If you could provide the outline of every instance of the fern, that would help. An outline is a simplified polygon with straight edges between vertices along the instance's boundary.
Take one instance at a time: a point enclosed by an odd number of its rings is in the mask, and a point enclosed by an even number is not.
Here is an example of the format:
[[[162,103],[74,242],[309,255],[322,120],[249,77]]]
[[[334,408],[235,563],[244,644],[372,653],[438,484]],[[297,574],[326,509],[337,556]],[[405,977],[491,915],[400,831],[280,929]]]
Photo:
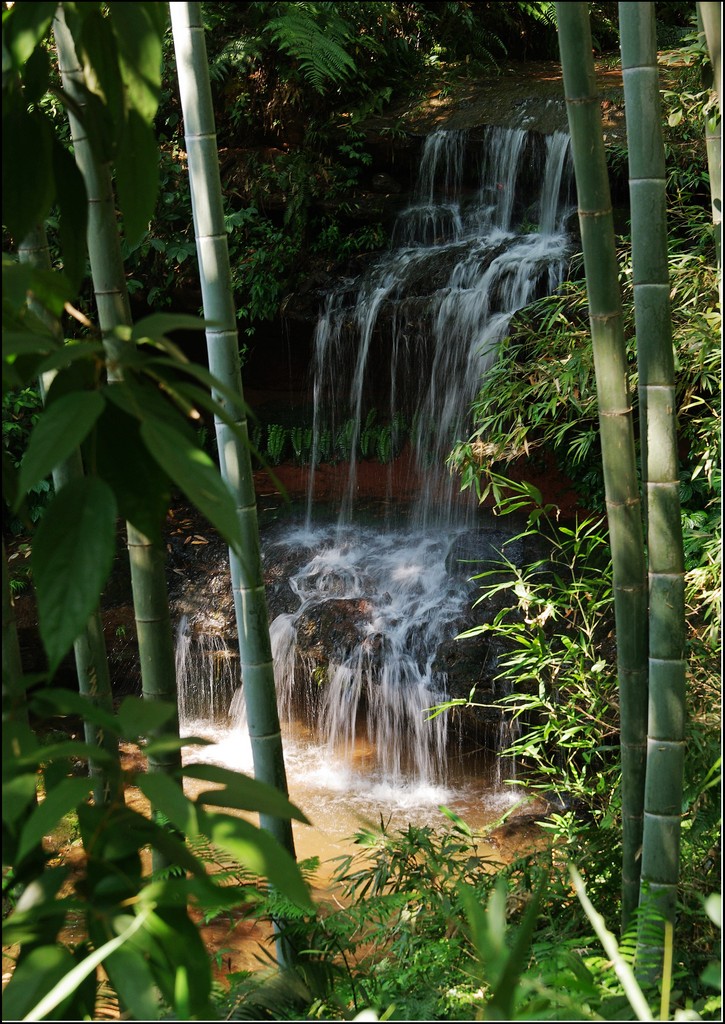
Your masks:
[[[294,4],[294,10],[287,10],[279,16],[269,21],[264,29],[281,50],[295,59],[306,82],[318,93],[323,94],[328,85],[339,85],[350,79],[357,69],[355,62],[346,49],[351,37],[348,24],[336,14],[330,5],[313,4]]]

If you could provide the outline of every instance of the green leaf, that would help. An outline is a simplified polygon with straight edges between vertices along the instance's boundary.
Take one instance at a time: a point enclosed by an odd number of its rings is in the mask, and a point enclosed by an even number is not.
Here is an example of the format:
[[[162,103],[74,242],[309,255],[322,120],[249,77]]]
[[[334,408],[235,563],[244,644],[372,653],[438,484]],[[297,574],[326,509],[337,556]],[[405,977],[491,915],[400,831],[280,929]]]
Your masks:
[[[109,754],[100,747],[80,741],[65,740],[58,743],[49,744],[30,750],[25,754],[15,760],[15,767],[20,770],[38,766],[46,762],[67,759],[92,759],[99,764],[112,765],[113,761]]]
[[[17,966],[8,984],[3,992],[3,1016],[5,1020],[24,1021],[37,1002],[39,994],[48,992],[66,976],[75,966],[73,958],[67,949],[58,945],[43,945],[31,951]],[[36,1016],[31,1019],[42,1019]]]
[[[151,366],[163,366],[168,367],[174,371],[174,378],[178,377],[178,373],[182,372],[194,377],[207,387],[211,391],[217,393],[227,401],[232,410],[241,408],[249,415],[250,409],[242,399],[241,394],[226,385],[204,367],[194,363],[187,362],[180,366],[174,359],[158,359],[154,358],[148,361]]]
[[[36,225],[43,222],[49,213],[54,196],[54,184],[52,172],[52,131],[46,119],[39,114],[17,109],[3,113],[2,130],[3,152],[13,156],[3,160],[3,191],[2,200],[3,220],[16,244],[20,243]]]
[[[90,10],[83,18],[80,43],[76,48],[83,61],[84,78],[90,89],[106,104],[116,125],[120,127],[124,118],[124,88],[119,66],[119,60],[116,39],[108,19],[98,10]]]
[[[92,781],[88,778],[67,778],[49,790],[44,799],[35,809],[28,820],[21,833],[17,856],[18,863],[41,842],[44,836],[53,830],[65,815],[76,808],[92,791]]]
[[[137,775],[136,784],[148,798],[155,809],[162,812],[183,834],[194,838],[198,833],[197,817],[195,805],[186,797],[180,784],[169,776],[159,772]]]
[[[259,812],[283,818],[289,818],[311,824],[304,814],[296,807],[278,790],[268,784],[245,775],[220,766],[204,764],[190,764],[183,768],[183,776],[222,785],[225,789],[205,791],[197,796],[197,803]]]
[[[11,779],[2,785],[2,817],[4,822],[12,824],[19,820],[30,803],[34,800],[36,793],[36,778],[34,773],[27,773]]]
[[[29,105],[39,103],[49,87],[50,81],[50,55],[45,47],[40,46],[35,48],[25,64],[23,75],[23,83],[25,99]]]
[[[55,179],[56,197],[60,211],[59,232],[64,271],[74,292],[78,291],[86,274],[86,232],[88,213],[88,203],[84,179],[74,159],[54,136],[53,153],[53,170]]]
[[[127,102],[150,127],[157,112],[161,89],[163,23],[160,18],[166,17],[168,12],[157,10],[159,4],[147,3],[124,3],[117,2],[109,4],[112,26],[117,39],[121,68],[127,92]]]
[[[57,370],[68,367],[79,360],[87,361],[91,369],[90,373],[86,370],[82,377],[88,376],[88,383],[92,383],[96,364],[101,363],[104,359],[104,351],[102,345],[90,343],[74,343],[65,345],[59,350],[50,355],[39,364],[37,373],[42,374],[52,370]],[[69,390],[77,390],[73,388]]]
[[[142,953],[124,946],[105,958],[104,967],[119,998],[122,1009],[130,1010],[131,1018],[140,1021],[150,1021],[158,1018],[159,996],[153,976]]]
[[[170,720],[176,713],[176,709],[173,704],[164,701],[148,700],[133,696],[128,696],[121,704],[117,713],[123,737],[131,740],[152,733]]]
[[[106,957],[118,950],[136,932],[141,929],[152,912],[150,908],[144,908],[120,934],[102,945],[79,963],[74,962],[72,967],[43,997],[28,1013],[24,1020],[41,1020],[72,996],[83,980],[96,970]]]
[[[231,853],[241,865],[261,876],[266,877],[277,890],[303,909],[314,913],[315,908],[296,862],[268,831],[257,828],[242,819],[214,813],[200,812],[199,817],[200,830],[205,833],[212,842]]]
[[[242,532],[232,494],[209,456],[175,429],[160,421],[148,419],[141,424],[141,435],[152,455],[163,469],[219,532],[239,557],[244,557]]]
[[[58,399],[42,412],[31,434],[29,444],[21,465],[18,486],[21,495],[27,494],[38,482],[44,479],[78,447],[90,431],[105,407],[104,399],[99,392],[77,392]]]
[[[92,699],[74,691],[53,687],[33,693],[30,706],[33,712],[45,718],[55,715],[76,715],[87,721],[102,727],[106,731],[116,735],[120,733],[119,723],[114,715],[98,706]]]
[[[68,483],[56,496],[45,512],[34,538],[32,552],[32,566],[37,598],[40,631],[52,675],[98,604],[102,590],[110,572],[115,549],[116,504],[112,492],[106,483],[96,478],[83,478]]]
[[[3,44],[10,54],[15,71],[21,71],[38,44],[48,33],[57,5],[53,2],[37,2],[35,3],[15,3],[9,11],[4,10],[3,23]]]
[[[29,291],[32,297],[56,317],[60,317],[63,312],[65,303],[73,298],[74,292],[67,278],[60,272],[37,269],[28,263],[7,262],[3,259],[2,279],[3,285],[3,302],[8,301],[15,310],[25,310]],[[35,319],[34,324],[40,324]]]
[[[152,128],[133,108],[128,113],[116,158],[116,176],[119,204],[123,215],[124,233],[129,246],[134,249],[146,234],[155,209],[159,184],[159,153],[157,140]]]
[[[118,504],[119,514],[153,542],[161,543],[163,526],[171,497],[171,482],[150,454],[141,439],[139,420],[121,410],[112,399],[121,386],[111,385],[107,392],[109,400],[96,428],[95,439],[96,472],[113,490]]]
[[[134,326],[131,339],[137,343],[145,339],[155,340],[175,331],[180,330],[205,330],[211,323],[189,314],[155,313],[139,320]],[[183,362],[189,362],[184,356]]]

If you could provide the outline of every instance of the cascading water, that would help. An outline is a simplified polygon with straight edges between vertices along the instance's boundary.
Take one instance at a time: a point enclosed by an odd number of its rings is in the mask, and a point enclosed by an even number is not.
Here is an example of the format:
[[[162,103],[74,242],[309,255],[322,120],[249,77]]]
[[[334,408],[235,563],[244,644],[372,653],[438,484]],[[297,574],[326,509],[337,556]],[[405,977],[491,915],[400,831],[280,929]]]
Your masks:
[[[446,471],[446,457],[457,439],[466,436],[469,408],[515,312],[539,296],[551,292],[563,278],[571,244],[564,225],[572,210],[569,188],[568,135],[541,136],[516,129],[491,128],[478,148],[478,170],[472,174],[469,144],[465,133],[439,131],[425,139],[413,201],[396,222],[391,248],[359,279],[346,281],[329,296],[316,329],[312,387],[314,406],[312,466],[326,449],[323,442],[347,424],[348,482],[336,522],[315,523],[315,471],[311,469],[306,521],[266,540],[265,558],[298,556],[289,573],[289,608],[271,622],[281,718],[294,722],[315,748],[298,748],[307,771],[325,770],[325,786],[340,786],[349,801],[359,791],[377,792],[384,803],[446,802],[451,736],[450,720],[442,715],[429,721],[424,711],[447,697],[448,669],[440,650],[458,631],[473,598],[469,569],[456,564],[462,536],[469,536],[476,506]],[[356,507],[359,447],[373,408],[388,421],[388,441],[397,448],[405,425],[420,486],[404,526],[393,517],[362,523]],[[234,715],[244,714],[240,693],[231,707]]]

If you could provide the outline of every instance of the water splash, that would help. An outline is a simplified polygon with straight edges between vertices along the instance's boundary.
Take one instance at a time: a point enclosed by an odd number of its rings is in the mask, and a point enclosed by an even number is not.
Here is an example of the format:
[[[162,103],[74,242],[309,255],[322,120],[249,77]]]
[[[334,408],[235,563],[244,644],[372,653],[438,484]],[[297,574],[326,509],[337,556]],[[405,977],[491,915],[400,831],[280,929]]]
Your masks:
[[[328,790],[338,786],[347,800],[374,793],[384,803],[446,802],[454,734],[445,715],[429,720],[425,710],[447,697],[447,672],[439,654],[472,598],[465,575],[450,563],[453,543],[470,522],[476,506],[445,470],[445,458],[458,438],[467,436],[469,409],[515,312],[537,297],[552,291],[563,277],[572,244],[564,228],[571,211],[568,135],[557,133],[544,139],[522,130],[489,129],[472,185],[466,134],[437,131],[425,141],[414,199],[395,225],[392,250],[376,261],[361,279],[345,281],[328,299],[316,329],[313,365],[314,425],[306,523],[277,541],[278,546],[310,553],[290,575],[291,609],[273,620],[271,634],[281,718],[304,732],[307,740],[286,749],[299,771],[322,773]],[[365,526],[356,523],[357,450],[366,415],[387,389],[384,403],[390,423],[406,419],[422,486],[406,527],[388,520]],[[324,430],[334,435],[342,423],[352,423],[346,442],[350,459],[348,483],[336,523],[315,524],[315,466]],[[240,726],[244,697],[239,689],[232,700],[231,719]]]

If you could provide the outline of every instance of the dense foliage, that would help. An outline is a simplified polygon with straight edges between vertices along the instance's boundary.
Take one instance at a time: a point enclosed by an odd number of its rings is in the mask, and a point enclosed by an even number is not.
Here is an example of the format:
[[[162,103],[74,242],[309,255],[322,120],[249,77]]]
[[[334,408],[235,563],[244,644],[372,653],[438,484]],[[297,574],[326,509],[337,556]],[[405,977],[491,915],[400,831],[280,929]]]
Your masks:
[[[281,854],[220,805],[300,816],[296,809],[234,773],[186,771],[211,786],[193,800],[131,765],[123,778],[153,801],[163,817],[85,805],[90,783],[77,772],[90,751],[52,728],[69,717],[89,716],[125,744],[153,731],[167,710],[150,711],[131,698],[110,719],[61,688],[34,686],[29,707],[38,738],[18,729],[22,757],[11,750],[5,793],[5,911],[11,911],[5,941],[24,947],[5,1013],[18,1018],[33,1010],[38,996],[66,979],[49,1017],[115,1012],[118,998],[133,1018],[346,1019],[371,1006],[386,1019],[632,1019],[636,995],[626,971],[631,942],[625,937],[622,960],[600,945],[599,920],[574,892],[566,861],[580,865],[591,898],[611,927],[617,916],[616,708],[606,533],[597,517],[561,524],[530,487],[511,490],[498,475],[512,458],[551,450],[595,512],[601,506],[600,457],[583,287],[574,276],[558,294],[522,312],[475,404],[476,435],[452,453],[465,485],[496,491],[501,508],[534,503],[529,529],[547,534],[551,554],[544,565],[503,565],[481,581],[482,595],[505,588],[513,599],[491,626],[512,645],[500,668],[510,684],[511,749],[532,792],[545,794],[552,808],[537,852],[502,866],[464,822],[449,813],[441,827],[368,830],[357,837],[362,856],[342,860],[332,885],[333,899],[311,915],[306,886]],[[247,328],[276,315],[283,296],[302,272],[301,253],[336,261],[383,245],[383,224],[361,224],[345,210],[367,167],[362,120],[443,64],[460,59],[471,76],[503,59],[553,57],[556,44],[550,3],[253,3],[206,5],[222,162],[229,156],[227,213],[238,308]],[[672,124],[671,259],[679,381],[682,492],[688,578],[691,719],[684,813],[683,884],[672,986],[664,991],[666,1019],[672,1008],[719,1019],[718,972],[711,964],[718,929],[711,895],[718,888],[719,772],[717,730],[719,642],[719,317],[700,137],[702,102],[691,80],[671,101],[686,112],[687,134]],[[159,195],[151,231],[125,250],[129,286],[142,310],[195,300],[191,222],[171,57],[168,52],[156,126],[162,147]],[[235,975],[215,982],[195,921],[229,921],[229,944],[254,919],[287,921],[285,937],[300,956],[295,973]],[[3,450],[19,465],[42,405],[32,383],[37,367],[56,355],[44,351],[25,367],[18,360],[3,391]],[[174,345],[151,327],[129,365],[132,400],[147,399],[161,369],[152,357],[174,358]],[[272,463],[291,453],[301,463],[310,452],[300,428],[277,424],[257,441]],[[63,364],[65,391],[95,394],[103,355],[91,344],[85,356]],[[616,5],[594,4],[596,45],[616,42]],[[393,453],[391,438],[370,415],[364,442],[384,461]],[[160,849],[187,874],[170,870],[149,882],[145,859],[148,846]],[[46,475],[36,472],[27,501],[22,529],[40,517]],[[112,986],[96,987],[92,946],[107,953]],[[59,316],[67,299],[90,314],[90,294],[69,290],[51,296]],[[82,872],[58,849],[68,835],[89,854]],[[120,419],[104,393],[107,447],[117,456],[122,446],[110,438]],[[665,4],[662,28],[676,35],[685,5]],[[12,325],[25,331],[24,286],[13,292]],[[161,382],[168,395],[189,396],[178,384],[180,367],[176,363]],[[166,490],[166,450],[150,472]],[[330,438],[330,458],[348,456],[343,436]],[[192,432],[184,429],[185,445],[208,468]],[[48,117],[63,120],[54,96],[43,100]],[[259,890],[258,873],[278,885],[271,896]],[[622,281],[629,309],[629,269],[623,261]],[[145,501],[141,485],[131,495],[138,507]]]

